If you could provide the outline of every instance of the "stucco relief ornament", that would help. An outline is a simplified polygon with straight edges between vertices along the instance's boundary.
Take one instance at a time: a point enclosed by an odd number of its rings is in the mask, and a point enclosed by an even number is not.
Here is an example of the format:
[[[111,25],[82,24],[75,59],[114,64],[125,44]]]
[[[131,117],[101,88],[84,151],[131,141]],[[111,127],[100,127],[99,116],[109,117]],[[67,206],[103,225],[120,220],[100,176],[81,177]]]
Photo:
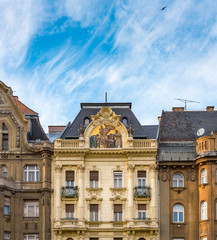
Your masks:
[[[133,137],[134,128],[133,130],[132,125],[131,123],[130,126],[128,130],[129,137]]]
[[[161,172],[161,177],[162,181],[167,181],[168,179],[168,169],[163,169]]]
[[[79,137],[83,137],[84,136],[84,132],[82,124],[80,124],[80,128],[78,129],[79,135]]]
[[[61,173],[62,169],[63,168],[59,165],[55,165],[55,171]]]

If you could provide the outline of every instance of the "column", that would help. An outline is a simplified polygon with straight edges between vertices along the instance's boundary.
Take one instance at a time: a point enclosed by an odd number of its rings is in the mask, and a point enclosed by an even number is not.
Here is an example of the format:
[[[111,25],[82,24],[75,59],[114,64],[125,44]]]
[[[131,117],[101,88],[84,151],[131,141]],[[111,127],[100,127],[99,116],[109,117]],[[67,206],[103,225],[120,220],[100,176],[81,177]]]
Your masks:
[[[128,209],[129,215],[128,217],[131,222],[133,219],[133,212],[134,214],[133,207],[133,182],[134,166],[131,164],[129,164],[128,167]]]
[[[55,198],[54,207],[56,204],[55,210],[56,214],[55,218],[56,220],[60,220],[61,218],[61,190],[62,186],[61,181],[62,167],[60,165],[56,165],[55,168],[55,173],[56,177],[55,175],[54,180],[55,187],[54,188],[55,194]]]

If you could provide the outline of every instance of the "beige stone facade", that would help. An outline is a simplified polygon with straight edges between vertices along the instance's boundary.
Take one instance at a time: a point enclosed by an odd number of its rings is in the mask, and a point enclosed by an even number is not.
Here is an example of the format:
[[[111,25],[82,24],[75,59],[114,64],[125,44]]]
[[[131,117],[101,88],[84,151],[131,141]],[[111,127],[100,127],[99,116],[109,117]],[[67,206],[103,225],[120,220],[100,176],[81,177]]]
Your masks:
[[[156,165],[157,143],[156,139],[134,139],[132,136],[133,129],[126,128],[124,124],[120,121],[121,116],[117,115],[108,107],[101,107],[96,115],[91,116],[92,120],[83,132],[81,127],[79,131],[80,135],[79,139],[56,139],[54,146],[54,155],[52,163],[52,184],[53,188],[52,201],[52,215],[51,219],[52,227],[52,239],[57,240],[64,240],[68,239],[79,240],[99,239],[100,240],[122,240],[140,240],[159,240],[158,211],[157,170]],[[111,136],[116,136],[116,147],[109,148],[104,142],[102,131],[106,127],[113,131],[113,135],[108,136],[108,142]],[[101,136],[100,143],[94,140],[94,148],[91,142],[91,136],[97,136],[96,129],[99,129]]]

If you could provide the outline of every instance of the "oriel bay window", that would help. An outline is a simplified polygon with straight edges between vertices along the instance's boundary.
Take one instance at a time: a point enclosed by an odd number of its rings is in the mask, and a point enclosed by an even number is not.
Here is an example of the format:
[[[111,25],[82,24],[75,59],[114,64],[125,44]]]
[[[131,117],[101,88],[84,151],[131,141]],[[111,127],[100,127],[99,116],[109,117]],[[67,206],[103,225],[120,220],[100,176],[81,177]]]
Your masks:
[[[117,171],[113,173],[114,175],[114,188],[122,188],[122,172],[121,171]]]
[[[146,204],[138,204],[138,219],[141,220],[145,220],[146,218]]]
[[[122,221],[122,204],[114,204],[114,221],[119,222],[117,221]]]
[[[90,171],[90,188],[98,188],[98,171]]]
[[[94,222],[97,221],[98,221],[98,204],[90,204],[90,221]]]
[[[69,187],[74,187],[74,171],[66,171],[66,186]]]
[[[65,207],[65,217],[68,219],[74,219],[74,204],[66,204]]]

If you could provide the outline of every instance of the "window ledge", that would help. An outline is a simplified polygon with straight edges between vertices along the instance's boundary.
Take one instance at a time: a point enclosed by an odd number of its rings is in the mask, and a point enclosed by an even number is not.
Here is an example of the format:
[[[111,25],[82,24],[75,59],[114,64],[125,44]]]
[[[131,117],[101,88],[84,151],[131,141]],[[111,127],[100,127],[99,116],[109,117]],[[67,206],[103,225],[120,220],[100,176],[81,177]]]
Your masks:
[[[184,222],[173,222],[171,224],[176,226],[177,225],[181,225],[183,226],[188,225]]]
[[[172,190],[178,193],[179,193],[185,190],[187,188],[185,187],[171,187]]]
[[[86,188],[87,191],[102,191],[102,188]]]
[[[209,221],[209,219],[202,219],[204,220],[200,220],[199,223],[204,223]]]
[[[110,188],[111,191],[126,191],[126,188],[122,187],[123,188]]]
[[[199,187],[204,188],[208,185],[210,184],[206,183],[202,183],[204,184],[200,184]]]

